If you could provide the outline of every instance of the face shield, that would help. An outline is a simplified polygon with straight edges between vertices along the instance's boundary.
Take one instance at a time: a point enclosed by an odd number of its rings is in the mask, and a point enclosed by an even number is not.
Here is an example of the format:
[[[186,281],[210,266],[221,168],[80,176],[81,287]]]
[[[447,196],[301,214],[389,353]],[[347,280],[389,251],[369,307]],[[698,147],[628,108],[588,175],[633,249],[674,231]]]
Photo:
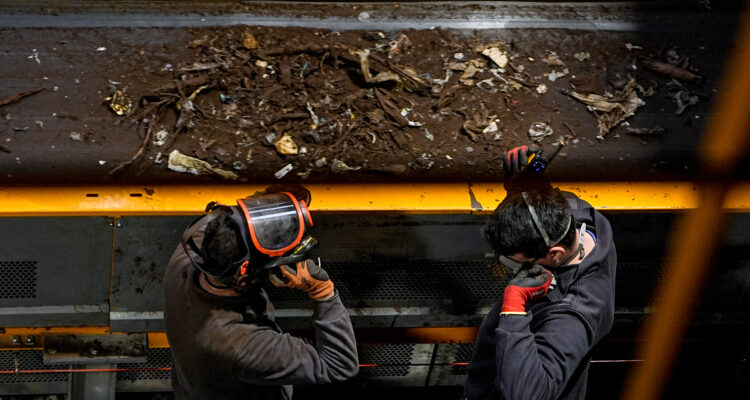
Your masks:
[[[306,204],[310,197],[299,199],[288,192],[279,192],[238,199],[237,206],[228,206],[213,202],[205,209],[211,213],[194,221],[184,233],[181,244],[194,266],[207,275],[225,281],[239,282],[242,278],[259,273],[287,262],[291,259],[304,258],[317,243],[307,232],[314,225]],[[216,265],[201,251],[206,228],[216,217],[215,209],[223,208],[228,216],[233,230],[238,233],[237,239],[240,256],[225,265]]]

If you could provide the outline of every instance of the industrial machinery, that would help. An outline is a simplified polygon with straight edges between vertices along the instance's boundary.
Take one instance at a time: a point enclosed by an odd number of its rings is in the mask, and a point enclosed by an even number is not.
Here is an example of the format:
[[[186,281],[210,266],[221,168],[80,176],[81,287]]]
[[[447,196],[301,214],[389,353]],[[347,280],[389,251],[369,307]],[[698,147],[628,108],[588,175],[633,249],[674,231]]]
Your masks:
[[[100,101],[109,94],[98,90],[117,78],[93,72],[47,90],[103,109],[99,111],[82,110],[77,114],[33,107],[0,104],[5,119],[0,144],[0,371],[0,395],[56,394],[70,398],[127,398],[170,392],[171,356],[163,325],[161,279],[166,265],[183,232],[210,200],[231,204],[277,181],[273,178],[233,182],[178,174],[163,168],[153,175],[133,168],[120,180],[100,171],[110,168],[103,156],[127,161],[142,139],[136,135],[120,143],[99,131],[126,132]],[[116,6],[75,2],[40,2],[37,8],[0,1],[0,56],[9,67],[0,80],[0,98],[60,73],[75,68],[119,43],[138,47],[139,34],[161,47],[160,30],[236,25],[395,32],[438,26],[465,35],[490,36],[509,28],[564,38],[567,33],[583,47],[596,33],[620,47],[663,35],[686,46],[712,48],[701,73],[707,82],[687,116],[672,113],[672,98],[653,96],[654,107],[628,120],[634,125],[659,123],[668,133],[657,138],[614,133],[596,140],[596,120],[574,100],[548,105],[550,120],[574,106],[588,119],[580,121],[549,172],[557,187],[573,192],[602,211],[612,224],[618,255],[615,326],[609,337],[592,353],[589,398],[614,398],[624,390],[627,373],[644,362],[639,353],[644,322],[655,313],[653,299],[663,294],[671,281],[669,238],[682,215],[699,207],[706,181],[694,182],[698,163],[695,154],[712,97],[729,54],[741,7],[679,12],[672,6],[648,8],[642,2],[609,4],[467,4],[462,3],[307,5],[282,3],[212,2],[208,5],[173,5],[157,11],[147,2],[120,2]],[[317,250],[352,317],[359,344],[360,375],[339,387],[298,388],[297,395],[304,399],[325,393],[346,396],[368,386],[376,393],[429,393],[434,397],[457,398],[480,322],[500,296],[509,276],[488,253],[480,228],[505,194],[499,175],[482,176],[497,158],[470,160],[458,170],[448,167],[422,179],[417,173],[374,175],[353,168],[345,175],[291,177],[311,190]],[[725,233],[705,275],[685,336],[673,338],[682,345],[666,388],[667,397],[704,392],[721,393],[750,387],[750,335],[750,255],[750,188],[743,173],[728,183],[722,207],[728,214]],[[301,294],[268,286],[282,328],[302,336],[310,334],[308,301]],[[56,141],[28,142],[34,134],[56,136]],[[407,171],[423,171],[429,163],[416,160]],[[54,152],[55,146],[76,151],[82,158]],[[106,61],[90,61],[101,67],[118,62],[116,55]],[[445,147],[468,146],[447,137]],[[65,39],[42,38],[47,32],[59,32]],[[24,61],[42,75],[28,76]],[[501,149],[484,143],[486,155]],[[686,34],[699,29],[708,36]],[[60,103],[54,107],[84,108]],[[45,70],[48,61],[61,63]]]

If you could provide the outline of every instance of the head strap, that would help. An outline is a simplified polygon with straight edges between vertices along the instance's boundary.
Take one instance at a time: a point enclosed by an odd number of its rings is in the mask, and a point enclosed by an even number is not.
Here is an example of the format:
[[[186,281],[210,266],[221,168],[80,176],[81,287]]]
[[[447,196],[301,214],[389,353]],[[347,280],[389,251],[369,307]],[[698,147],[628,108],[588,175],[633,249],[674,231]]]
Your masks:
[[[554,241],[550,239],[547,233],[543,227],[534,207],[531,204],[528,198],[528,194],[526,192],[522,192],[522,197],[528,208],[532,218],[533,223],[541,235],[545,243],[548,248],[553,246],[557,244],[564,238],[567,233],[571,223],[571,216],[569,213],[567,217],[566,227],[563,232],[561,236]]]

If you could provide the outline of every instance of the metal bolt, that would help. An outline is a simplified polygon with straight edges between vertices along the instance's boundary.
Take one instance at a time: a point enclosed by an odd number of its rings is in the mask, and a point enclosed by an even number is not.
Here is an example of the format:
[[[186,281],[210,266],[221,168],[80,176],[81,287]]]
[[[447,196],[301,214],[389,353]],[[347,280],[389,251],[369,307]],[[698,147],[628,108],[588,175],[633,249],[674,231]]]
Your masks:
[[[36,343],[35,336],[31,335],[27,335],[25,338],[25,345],[35,345]]]
[[[17,344],[15,345],[21,344],[21,337],[18,335],[14,335],[13,337],[12,335],[11,342],[13,344]]]

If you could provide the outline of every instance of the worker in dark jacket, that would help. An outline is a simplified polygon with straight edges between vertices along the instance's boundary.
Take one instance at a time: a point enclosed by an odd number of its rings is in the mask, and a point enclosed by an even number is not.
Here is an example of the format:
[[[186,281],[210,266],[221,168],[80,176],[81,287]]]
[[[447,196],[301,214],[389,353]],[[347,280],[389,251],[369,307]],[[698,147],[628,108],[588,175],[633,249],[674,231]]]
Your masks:
[[[610,223],[588,203],[567,192],[561,192],[537,176],[527,182],[522,173],[534,151],[525,147],[512,150],[506,157],[506,176],[513,176],[511,185],[506,184],[507,196],[496,209],[485,229],[486,240],[512,275],[501,300],[485,318],[480,328],[464,389],[465,399],[505,399],[509,400],[584,399],[591,351],[611,329],[614,315],[616,255]]]
[[[293,243],[272,243],[285,233],[279,229],[295,225],[273,218],[309,218],[305,205],[287,194],[270,196],[252,197],[238,201],[238,206],[213,205],[212,212],[196,222],[185,232],[182,245],[176,249],[167,267],[164,279],[164,317],[167,335],[174,359],[173,386],[176,399],[292,399],[292,385],[326,383],[344,380],[358,374],[358,363],[355,339],[350,320],[332,282],[320,265],[309,259],[279,266],[274,265],[294,258],[280,258],[284,247],[296,245],[297,231],[292,232]],[[270,279],[273,284],[306,291],[313,303],[314,344],[282,332],[274,319],[274,307],[260,284]],[[270,215],[268,210],[279,210],[278,214]],[[297,220],[297,225],[305,225],[304,221]],[[260,249],[274,256],[261,254]]]

